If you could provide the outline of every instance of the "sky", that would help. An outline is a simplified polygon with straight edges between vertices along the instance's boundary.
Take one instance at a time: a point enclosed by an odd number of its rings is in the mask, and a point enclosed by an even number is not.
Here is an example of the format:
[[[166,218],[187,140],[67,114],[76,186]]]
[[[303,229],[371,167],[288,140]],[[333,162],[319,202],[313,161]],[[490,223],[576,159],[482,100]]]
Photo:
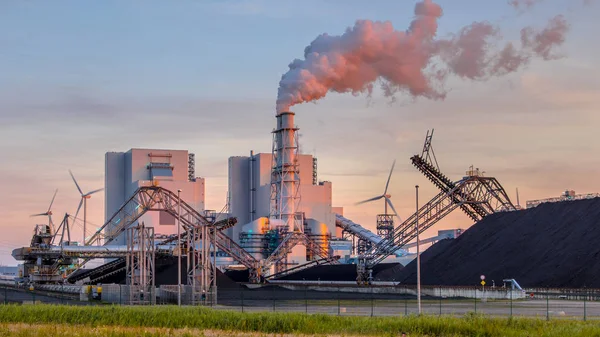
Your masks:
[[[0,1],[0,187],[0,231],[0,264],[16,265],[9,253],[17,246],[28,246],[35,223],[44,223],[44,218],[32,218],[28,215],[45,212],[55,189],[59,190],[53,209],[56,224],[65,212],[74,213],[80,198],[67,170],[71,169],[86,192],[104,186],[104,153],[138,147],[187,149],[196,154],[196,174],[206,178],[207,209],[222,209],[227,195],[227,157],[258,152],[270,152],[278,84],[293,59],[303,57],[304,48],[322,32],[337,36],[360,19],[390,21],[397,30],[406,30],[413,18],[415,1],[242,1],[22,1]],[[357,206],[353,203],[382,193],[392,161],[397,160],[389,192],[401,218],[407,218],[415,209],[414,186],[419,184],[421,205],[438,192],[411,164],[409,158],[420,151],[427,129],[436,128],[433,144],[442,172],[458,181],[471,164],[496,177],[514,200],[518,187],[521,201],[556,196],[568,188],[580,193],[599,192],[600,142],[598,136],[600,97],[600,48],[596,42],[600,4],[581,0],[542,0],[530,9],[516,11],[503,0],[438,0],[444,11],[437,34],[444,37],[475,21],[488,21],[499,28],[505,41],[518,41],[521,26],[544,27],[550,18],[563,13],[571,26],[564,44],[555,50],[557,58],[547,61],[537,59],[516,73],[479,82],[449,77],[446,100],[431,101],[398,95],[394,103],[377,89],[371,96],[330,93],[318,102],[294,105],[302,151],[318,156],[320,180],[333,181],[335,205],[344,206],[345,216],[373,230],[382,202]],[[104,193],[97,193],[88,202],[88,220],[97,227],[104,223]],[[448,228],[467,228],[473,224],[457,210],[425,234]]]

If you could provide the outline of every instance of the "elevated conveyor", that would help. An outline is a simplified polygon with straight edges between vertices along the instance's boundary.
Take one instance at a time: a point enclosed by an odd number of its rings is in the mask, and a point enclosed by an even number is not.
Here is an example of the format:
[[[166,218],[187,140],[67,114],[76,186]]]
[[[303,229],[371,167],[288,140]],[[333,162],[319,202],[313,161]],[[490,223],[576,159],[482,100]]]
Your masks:
[[[350,233],[363,240],[372,244],[372,246],[376,246],[380,244],[384,239],[360,225],[342,216],[343,215],[336,214],[336,226]],[[398,248],[392,253],[398,256],[404,256],[409,254],[406,250]]]

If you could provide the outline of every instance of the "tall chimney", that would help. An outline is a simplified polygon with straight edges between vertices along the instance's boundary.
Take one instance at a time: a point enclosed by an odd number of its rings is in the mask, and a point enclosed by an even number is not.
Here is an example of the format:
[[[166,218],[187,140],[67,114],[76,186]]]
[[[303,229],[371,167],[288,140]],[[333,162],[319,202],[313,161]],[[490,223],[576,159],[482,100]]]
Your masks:
[[[274,204],[274,209],[272,213],[272,218],[280,219],[284,230],[291,231],[300,230],[295,223],[295,214],[299,199],[299,173],[297,159],[298,150],[297,135],[297,129],[294,124],[294,118],[295,114],[292,112],[281,112],[276,115],[277,121],[277,127],[273,132],[274,136],[273,143],[273,163],[272,178],[271,182],[272,186],[272,201]]]

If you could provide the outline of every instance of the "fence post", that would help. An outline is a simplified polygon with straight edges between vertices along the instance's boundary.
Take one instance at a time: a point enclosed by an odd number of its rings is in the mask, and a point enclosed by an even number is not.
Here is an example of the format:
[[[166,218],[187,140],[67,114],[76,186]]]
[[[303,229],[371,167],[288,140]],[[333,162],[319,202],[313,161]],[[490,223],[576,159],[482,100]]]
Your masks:
[[[440,286],[439,293],[439,316],[443,315],[442,314],[442,290]]]
[[[513,303],[512,292],[512,288],[509,288],[510,296],[510,316],[512,319],[513,311]]]
[[[308,306],[307,289],[307,285],[305,285],[304,288],[305,305],[305,314],[308,314]]]
[[[338,311],[338,317],[340,314],[340,288],[338,285],[337,289]]]
[[[475,288],[474,291],[475,296],[473,297],[475,298],[474,305],[474,311],[476,315],[477,311],[477,288]]]
[[[587,299],[587,295],[588,291],[586,290],[585,289],[584,300],[584,318],[583,318],[585,322],[587,320],[586,303]]]
[[[371,317],[373,317],[374,313],[374,298],[373,289],[371,286]]]
[[[5,286],[4,289],[5,290],[4,293],[4,304],[8,304],[7,289],[8,286]]]
[[[273,286],[272,290],[272,294],[273,308],[273,312],[275,312],[275,306],[276,308],[275,299],[275,287]]]
[[[405,316],[408,316],[408,304],[407,306],[408,301],[408,297],[406,297],[404,303],[405,301]],[[408,295],[407,293],[406,295]]]
[[[241,298],[241,308],[243,314],[244,311],[244,293],[243,288],[240,288]]]
[[[547,305],[547,319],[549,322],[549,294],[548,289],[546,289],[546,293]]]
[[[121,284],[117,285],[119,286],[119,304],[121,307],[122,303],[122,286]]]

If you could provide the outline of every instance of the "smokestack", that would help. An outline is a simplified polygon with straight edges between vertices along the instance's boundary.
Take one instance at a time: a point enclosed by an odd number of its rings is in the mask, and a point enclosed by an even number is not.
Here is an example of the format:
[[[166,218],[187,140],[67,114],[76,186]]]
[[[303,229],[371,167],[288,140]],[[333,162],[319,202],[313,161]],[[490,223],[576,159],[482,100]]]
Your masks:
[[[299,174],[297,162],[298,147],[297,140],[297,134],[298,128],[295,127],[294,120],[294,112],[285,111],[277,113],[277,127],[274,131],[273,158],[272,185],[274,188],[274,198],[275,208],[271,218],[282,220],[282,225],[285,230],[290,231],[300,230],[295,223],[295,215],[299,198]]]

